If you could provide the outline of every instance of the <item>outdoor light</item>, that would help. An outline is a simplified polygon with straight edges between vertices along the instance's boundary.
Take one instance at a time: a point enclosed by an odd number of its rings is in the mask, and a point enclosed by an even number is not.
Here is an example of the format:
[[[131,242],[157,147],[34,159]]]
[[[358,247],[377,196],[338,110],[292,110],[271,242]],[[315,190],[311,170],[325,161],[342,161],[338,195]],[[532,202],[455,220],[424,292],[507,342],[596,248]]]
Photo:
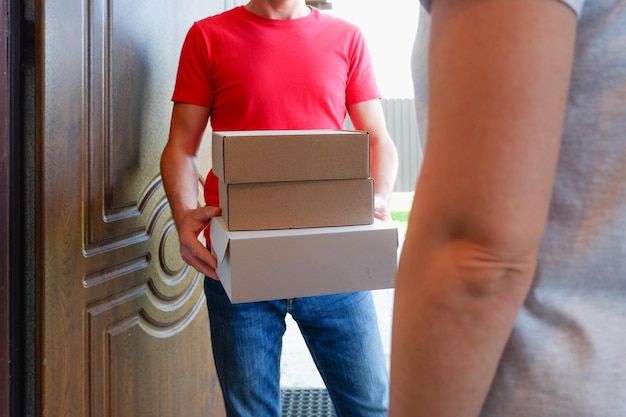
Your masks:
[[[332,9],[332,0],[306,0],[306,4],[319,9]]]

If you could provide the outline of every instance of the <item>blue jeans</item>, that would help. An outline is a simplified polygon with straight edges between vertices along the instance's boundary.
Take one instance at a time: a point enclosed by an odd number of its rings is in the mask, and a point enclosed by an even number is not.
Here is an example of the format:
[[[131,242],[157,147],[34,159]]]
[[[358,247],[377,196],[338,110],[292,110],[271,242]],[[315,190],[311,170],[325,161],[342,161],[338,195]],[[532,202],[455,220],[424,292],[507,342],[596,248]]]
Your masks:
[[[206,277],[205,286],[211,329],[211,337],[215,363],[228,417],[280,417],[282,413],[280,399],[280,361],[286,314],[290,313],[298,325],[315,363],[327,387],[338,417],[382,417],[387,415],[389,387],[389,377],[372,296],[370,292],[363,292],[278,300],[266,302],[231,304],[221,284]]]

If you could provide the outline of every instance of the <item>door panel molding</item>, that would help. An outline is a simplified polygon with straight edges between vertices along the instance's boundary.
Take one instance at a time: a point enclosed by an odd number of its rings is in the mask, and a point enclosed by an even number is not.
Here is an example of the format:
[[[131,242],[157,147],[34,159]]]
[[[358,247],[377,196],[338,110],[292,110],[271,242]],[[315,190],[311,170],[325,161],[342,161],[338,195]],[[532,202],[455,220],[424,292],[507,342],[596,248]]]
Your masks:
[[[37,243],[41,292],[39,296],[40,334],[40,414],[103,417],[168,417],[173,415],[222,416],[223,406],[212,359],[208,319],[203,290],[203,277],[180,259],[177,236],[159,173],[159,159],[169,131],[170,101],[182,41],[193,21],[217,12],[215,4],[201,0],[168,0],[155,3],[151,0],[39,0],[39,90],[37,106],[41,121],[38,127],[39,173],[37,225],[41,239]]]

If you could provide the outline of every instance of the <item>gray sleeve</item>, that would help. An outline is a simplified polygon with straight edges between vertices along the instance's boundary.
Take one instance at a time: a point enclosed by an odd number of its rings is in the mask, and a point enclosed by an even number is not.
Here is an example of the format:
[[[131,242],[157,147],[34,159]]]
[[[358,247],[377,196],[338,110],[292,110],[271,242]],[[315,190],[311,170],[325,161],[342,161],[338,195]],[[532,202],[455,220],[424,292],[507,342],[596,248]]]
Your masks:
[[[587,0],[558,0],[570,7],[577,15],[579,17],[584,3]],[[432,0],[420,0],[420,1],[426,10],[430,10],[430,5]]]

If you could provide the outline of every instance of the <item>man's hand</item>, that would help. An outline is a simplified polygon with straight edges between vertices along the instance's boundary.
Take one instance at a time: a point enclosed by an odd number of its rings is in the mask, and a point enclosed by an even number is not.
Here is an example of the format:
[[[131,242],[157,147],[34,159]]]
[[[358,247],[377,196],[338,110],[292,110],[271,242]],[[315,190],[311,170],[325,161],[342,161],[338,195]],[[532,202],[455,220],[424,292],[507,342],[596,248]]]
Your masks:
[[[219,280],[215,270],[217,266],[217,260],[200,241],[198,237],[208,225],[212,217],[218,216],[222,211],[219,207],[207,206],[187,211],[177,226],[179,237],[181,257],[187,264],[193,267],[199,272],[215,280]]]
[[[382,196],[374,195],[374,217],[380,220],[387,222],[391,222],[392,220],[386,198]]]

